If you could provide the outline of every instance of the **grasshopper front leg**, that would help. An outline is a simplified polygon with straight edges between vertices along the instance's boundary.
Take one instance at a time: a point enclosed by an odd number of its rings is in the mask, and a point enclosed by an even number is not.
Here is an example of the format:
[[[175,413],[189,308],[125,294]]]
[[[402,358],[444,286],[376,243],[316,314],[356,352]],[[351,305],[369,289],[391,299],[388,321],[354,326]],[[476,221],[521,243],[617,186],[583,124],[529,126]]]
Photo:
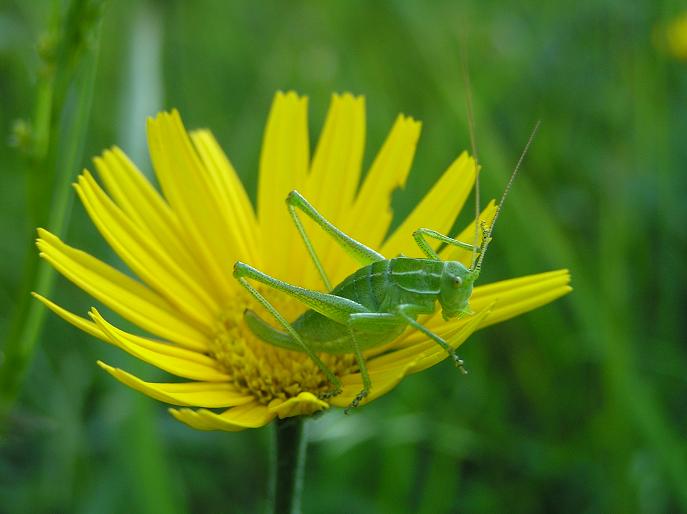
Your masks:
[[[413,232],[413,237],[418,246],[429,259],[440,260],[439,256],[429,244],[425,238],[428,237],[447,244],[479,253],[481,248],[455,239],[444,235],[434,230],[424,228],[420,228]]]

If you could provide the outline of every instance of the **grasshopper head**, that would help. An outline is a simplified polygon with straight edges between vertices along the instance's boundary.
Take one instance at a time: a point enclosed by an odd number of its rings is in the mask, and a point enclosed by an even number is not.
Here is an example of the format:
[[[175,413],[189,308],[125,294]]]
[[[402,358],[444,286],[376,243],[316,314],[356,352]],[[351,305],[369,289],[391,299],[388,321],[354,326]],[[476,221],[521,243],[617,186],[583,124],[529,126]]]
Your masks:
[[[473,284],[477,277],[477,272],[468,269],[465,265],[457,261],[446,261],[442,273],[440,291],[438,299],[442,309],[442,316],[447,320],[470,312],[468,304],[473,288]]]

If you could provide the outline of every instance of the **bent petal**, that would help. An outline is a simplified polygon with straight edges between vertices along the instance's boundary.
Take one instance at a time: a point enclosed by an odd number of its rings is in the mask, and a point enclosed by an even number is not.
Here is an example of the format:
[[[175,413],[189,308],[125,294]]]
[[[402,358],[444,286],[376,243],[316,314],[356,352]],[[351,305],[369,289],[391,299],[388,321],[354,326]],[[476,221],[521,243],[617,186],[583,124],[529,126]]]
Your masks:
[[[268,407],[270,411],[277,414],[280,419],[300,415],[309,415],[328,408],[329,404],[318,398],[313,394],[309,392],[301,392],[295,397],[290,398],[285,401],[280,399],[276,399],[271,402]]]
[[[241,431],[250,428],[257,428],[266,425],[276,417],[275,413],[270,411],[267,406],[254,402],[247,404],[235,407],[227,410],[220,414],[204,409],[194,410],[185,408],[183,409],[170,409],[169,412],[178,420],[194,428],[202,430],[220,430],[232,432]]]

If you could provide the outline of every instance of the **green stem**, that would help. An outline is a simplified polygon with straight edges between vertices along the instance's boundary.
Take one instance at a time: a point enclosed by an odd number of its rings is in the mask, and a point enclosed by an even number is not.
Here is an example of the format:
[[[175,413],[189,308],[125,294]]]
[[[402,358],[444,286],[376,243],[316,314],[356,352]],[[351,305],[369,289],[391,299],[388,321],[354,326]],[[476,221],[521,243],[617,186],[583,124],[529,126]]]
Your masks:
[[[307,442],[303,417],[297,416],[277,421],[275,426],[276,442],[276,458],[273,462],[274,487],[273,502],[273,514],[301,514],[300,503],[303,481]]]

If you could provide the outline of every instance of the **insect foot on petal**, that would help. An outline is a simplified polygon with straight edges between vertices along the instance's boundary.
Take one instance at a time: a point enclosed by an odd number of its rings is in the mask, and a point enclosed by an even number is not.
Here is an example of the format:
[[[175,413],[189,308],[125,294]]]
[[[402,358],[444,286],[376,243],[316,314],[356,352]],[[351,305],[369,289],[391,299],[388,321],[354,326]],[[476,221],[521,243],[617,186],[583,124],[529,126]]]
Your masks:
[[[358,393],[358,394],[344,411],[345,414],[348,415],[351,409],[354,409],[358,407],[363,399],[368,396],[368,389],[363,389],[363,390]]]
[[[454,362],[454,364],[460,371],[463,375],[467,375],[469,373],[467,369],[466,369],[464,365],[464,362],[456,353],[452,353],[452,357]]]
[[[339,385],[333,389],[325,392],[319,395],[319,398],[323,400],[327,400],[339,395],[342,391],[342,387]]]

